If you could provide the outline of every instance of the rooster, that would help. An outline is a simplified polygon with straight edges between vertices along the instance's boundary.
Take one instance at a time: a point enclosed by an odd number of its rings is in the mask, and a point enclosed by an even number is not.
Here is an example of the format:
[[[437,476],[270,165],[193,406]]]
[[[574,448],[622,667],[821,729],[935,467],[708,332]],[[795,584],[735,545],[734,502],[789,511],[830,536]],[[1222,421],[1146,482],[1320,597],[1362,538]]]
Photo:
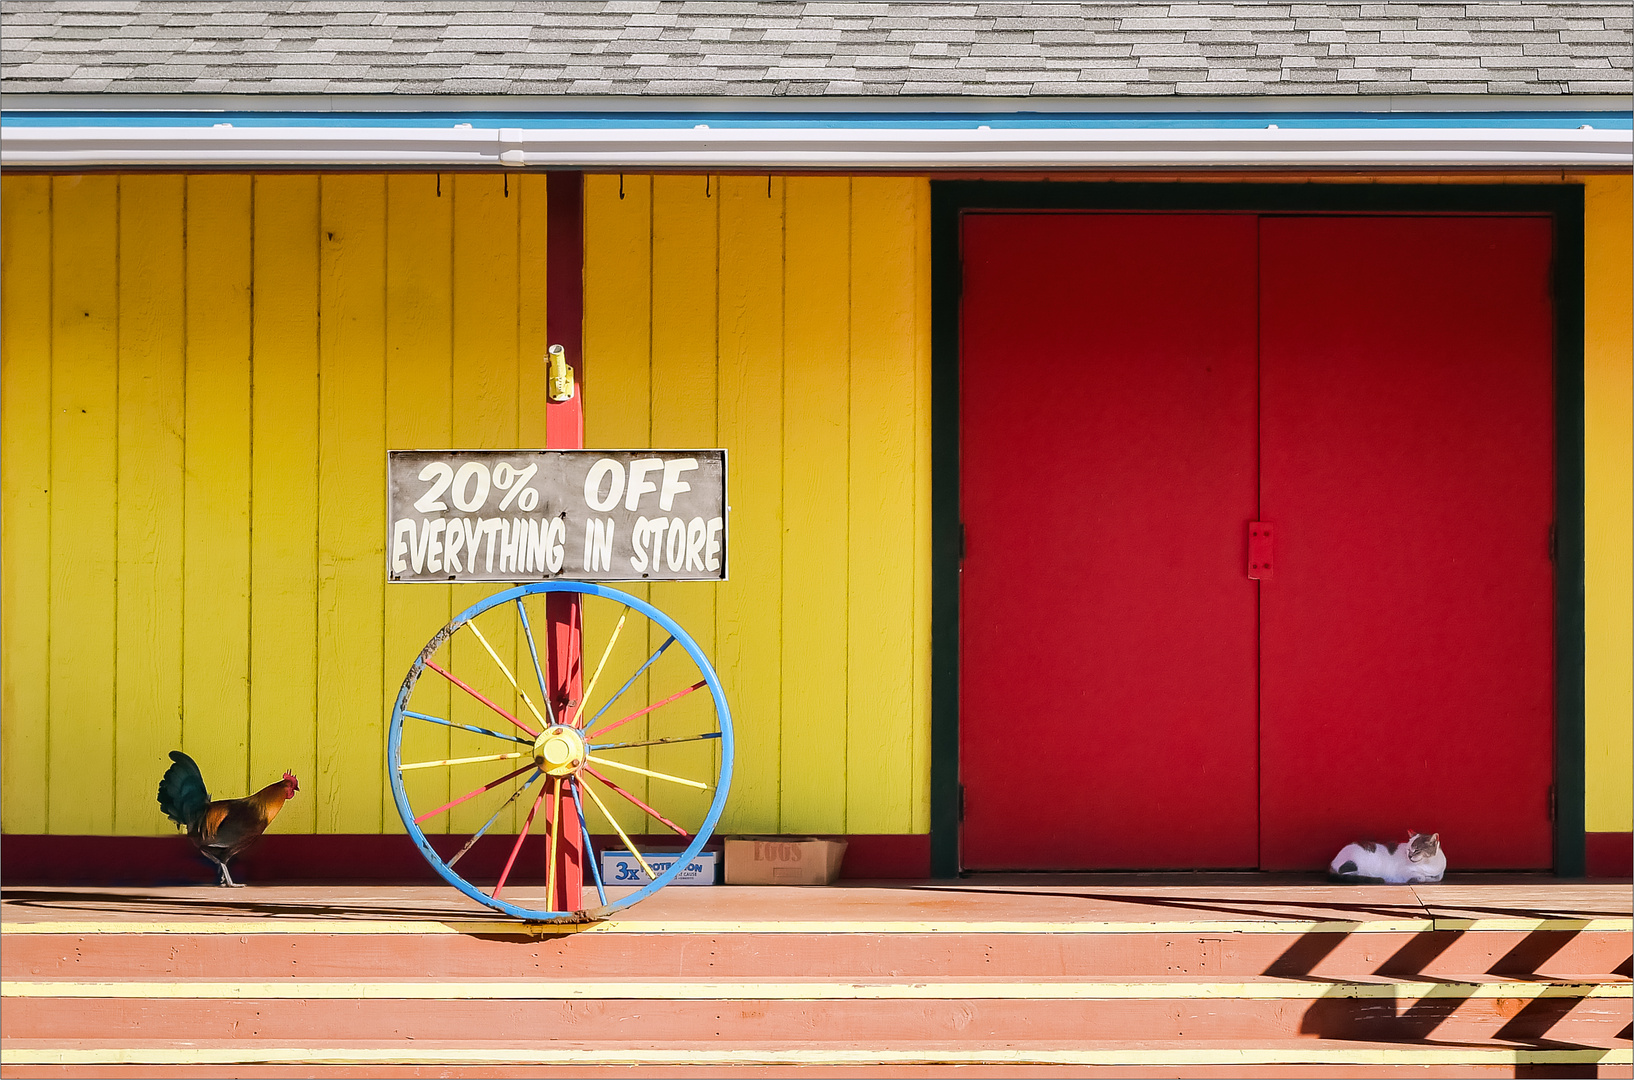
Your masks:
[[[237,888],[227,869],[227,862],[260,837],[288,799],[299,789],[296,777],[287,770],[282,779],[245,798],[212,801],[196,763],[182,751],[171,751],[169,756],[173,762],[160,781],[157,796],[160,809],[180,827],[185,827],[189,837],[198,850],[218,866],[218,885]]]

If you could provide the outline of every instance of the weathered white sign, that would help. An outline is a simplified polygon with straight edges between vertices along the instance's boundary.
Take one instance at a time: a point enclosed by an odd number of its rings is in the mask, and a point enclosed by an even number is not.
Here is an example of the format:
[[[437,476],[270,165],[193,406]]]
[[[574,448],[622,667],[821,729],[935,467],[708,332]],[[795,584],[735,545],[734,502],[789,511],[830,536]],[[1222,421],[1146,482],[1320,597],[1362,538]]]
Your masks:
[[[388,580],[396,582],[526,582],[548,580],[725,580],[727,573],[725,450],[643,450],[388,451]]]

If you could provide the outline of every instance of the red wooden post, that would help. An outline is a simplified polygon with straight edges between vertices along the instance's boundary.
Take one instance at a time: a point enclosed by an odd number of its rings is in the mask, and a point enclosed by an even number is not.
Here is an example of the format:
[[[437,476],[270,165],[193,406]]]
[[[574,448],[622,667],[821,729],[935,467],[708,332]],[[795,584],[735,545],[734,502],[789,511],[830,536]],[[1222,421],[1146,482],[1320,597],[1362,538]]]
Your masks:
[[[583,400],[585,368],[582,352],[583,284],[583,174],[575,172],[552,172],[547,179],[546,322],[550,344],[561,345],[576,375],[575,393],[567,402],[546,402],[547,449],[582,449],[584,444]],[[560,594],[547,594],[546,612],[549,692],[558,719],[569,713],[568,703],[582,700],[583,669],[580,612],[577,600]],[[555,879],[559,883],[558,894],[548,899],[552,910],[573,911],[583,908],[584,843],[574,814],[563,813]]]

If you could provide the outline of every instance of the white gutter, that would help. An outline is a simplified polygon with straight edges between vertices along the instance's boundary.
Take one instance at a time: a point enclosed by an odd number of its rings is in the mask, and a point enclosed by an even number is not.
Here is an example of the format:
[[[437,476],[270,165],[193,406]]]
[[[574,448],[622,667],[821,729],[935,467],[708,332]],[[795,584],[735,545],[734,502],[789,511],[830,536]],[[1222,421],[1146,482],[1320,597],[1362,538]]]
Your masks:
[[[445,128],[360,126],[266,127],[33,126],[0,125],[0,165],[8,168],[169,167],[192,169],[273,167],[440,168],[526,167],[719,170],[759,169],[1029,169],[1143,167],[1578,167],[1617,169],[1634,168],[1634,132],[1625,129],[1476,127],[1414,128],[1067,128],[1033,129],[817,128]]]

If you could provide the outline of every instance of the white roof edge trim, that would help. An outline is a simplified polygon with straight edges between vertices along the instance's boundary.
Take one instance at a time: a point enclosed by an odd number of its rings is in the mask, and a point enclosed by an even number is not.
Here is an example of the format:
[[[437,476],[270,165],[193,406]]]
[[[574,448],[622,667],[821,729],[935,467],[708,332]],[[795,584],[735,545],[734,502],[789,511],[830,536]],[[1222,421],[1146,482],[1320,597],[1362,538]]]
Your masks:
[[[9,111],[115,112],[375,114],[551,113],[725,113],[790,115],[840,113],[863,115],[1099,113],[1132,115],[1208,113],[1348,113],[1374,115],[1417,113],[1634,112],[1634,94],[1415,94],[1066,96],[878,95],[871,96],[617,95],[476,95],[221,93],[72,93],[0,92],[0,108]]]
[[[1408,166],[1634,167],[1634,130],[1511,128],[1294,129],[899,129],[441,129],[373,127],[173,128],[0,126],[0,165],[13,168],[140,167],[168,166],[188,168],[304,167],[453,168],[490,167],[756,169],[933,169],[1155,166]]]

